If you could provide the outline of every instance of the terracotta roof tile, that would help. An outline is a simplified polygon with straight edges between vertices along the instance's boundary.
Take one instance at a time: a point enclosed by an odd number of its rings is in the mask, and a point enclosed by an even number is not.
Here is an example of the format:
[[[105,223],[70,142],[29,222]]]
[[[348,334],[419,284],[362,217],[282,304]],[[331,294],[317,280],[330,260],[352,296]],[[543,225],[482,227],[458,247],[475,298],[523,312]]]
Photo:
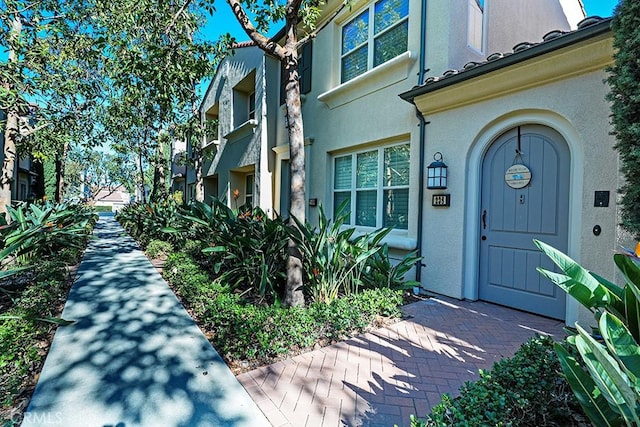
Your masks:
[[[555,30],[551,31],[544,35],[541,42],[523,42],[519,43],[513,47],[512,52],[499,52],[493,53],[487,56],[485,61],[480,62],[474,61],[469,62],[459,69],[451,69],[447,70],[440,76],[431,76],[426,79],[423,86],[427,86],[434,83],[468,71],[475,68],[480,67],[490,62],[497,61],[511,55],[525,51],[535,46],[541,45],[584,29],[611,18],[604,18],[597,16],[592,16],[586,18],[578,23],[576,30],[569,31]]]

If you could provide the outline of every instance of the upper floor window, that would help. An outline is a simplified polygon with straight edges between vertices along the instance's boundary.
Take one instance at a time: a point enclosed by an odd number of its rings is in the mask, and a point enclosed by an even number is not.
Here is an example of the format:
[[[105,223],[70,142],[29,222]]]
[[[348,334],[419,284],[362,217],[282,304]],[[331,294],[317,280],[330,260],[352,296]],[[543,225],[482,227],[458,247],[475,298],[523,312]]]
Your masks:
[[[346,203],[350,216],[346,223],[369,227],[387,227],[403,230],[408,230],[409,195],[410,144],[402,144],[334,157],[333,201],[334,215],[342,203]]]
[[[256,88],[255,84],[256,70],[254,69],[237,84],[233,88],[233,128],[236,128],[251,119],[254,119],[256,114]]]
[[[255,92],[253,92],[249,94],[248,105],[248,118],[251,119],[255,119],[256,101],[256,99]]]
[[[408,0],[380,0],[372,5],[363,12],[342,27],[341,70],[341,79],[343,83],[352,79],[372,68],[377,66],[407,51],[408,41],[408,12],[409,4]]]
[[[484,0],[468,0],[468,45],[473,48],[481,52],[483,51],[484,25]]]

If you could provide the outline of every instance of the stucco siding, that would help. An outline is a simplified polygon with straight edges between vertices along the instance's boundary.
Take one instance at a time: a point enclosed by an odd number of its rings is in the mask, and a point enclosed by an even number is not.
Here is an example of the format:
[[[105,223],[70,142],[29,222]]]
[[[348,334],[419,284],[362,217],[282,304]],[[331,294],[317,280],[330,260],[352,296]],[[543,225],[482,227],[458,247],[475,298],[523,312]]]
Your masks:
[[[218,124],[217,149],[213,158],[205,160],[203,170],[204,178],[217,176],[217,194],[231,205],[233,190],[238,189],[244,199],[243,179],[233,173],[255,173],[256,177],[254,200],[254,204],[258,204],[267,212],[271,211],[273,202],[272,187],[273,153],[269,150],[274,141],[274,122],[278,109],[277,102],[279,83],[279,71],[276,60],[267,56],[257,47],[245,47],[236,49],[235,54],[226,58],[220,65],[201,106],[200,111],[203,118],[217,118]],[[250,103],[248,96],[255,92],[254,119],[249,118]],[[213,181],[209,181],[205,197],[211,194],[211,185]]]
[[[569,254],[586,267],[607,277],[613,277],[615,269],[610,256],[616,248],[616,193],[618,184],[617,153],[612,148],[615,143],[608,124],[609,106],[605,99],[607,88],[603,81],[606,76],[603,70],[577,76],[534,88],[426,116],[430,123],[427,133],[427,156],[436,151],[442,152],[449,167],[449,187],[447,191],[451,196],[451,208],[435,208],[430,206],[431,191],[427,191],[425,203],[425,225],[423,242],[427,266],[424,271],[423,284],[429,290],[451,296],[473,298],[478,278],[473,277],[478,267],[477,251],[471,247],[479,245],[479,228],[480,168],[483,154],[489,146],[501,133],[519,125],[540,124],[554,129],[563,136],[570,148],[571,160]],[[610,191],[610,207],[594,207],[594,191]],[[603,231],[598,237],[592,231],[594,225],[599,225]]]

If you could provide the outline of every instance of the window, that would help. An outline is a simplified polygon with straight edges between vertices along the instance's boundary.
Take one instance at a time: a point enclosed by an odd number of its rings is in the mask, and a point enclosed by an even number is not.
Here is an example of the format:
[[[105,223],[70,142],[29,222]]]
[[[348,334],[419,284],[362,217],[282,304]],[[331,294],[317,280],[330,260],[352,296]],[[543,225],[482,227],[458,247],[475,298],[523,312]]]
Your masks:
[[[300,88],[300,94],[306,94],[311,91],[312,54],[312,41],[309,41],[300,48],[298,52],[298,72]],[[286,91],[285,70],[283,61],[281,63],[280,105],[285,104]]]
[[[410,159],[410,144],[403,144],[334,157],[333,196],[334,216],[341,204],[346,203],[346,210],[351,213],[346,223],[358,226],[373,227],[387,227],[404,230],[408,228],[409,171]]]
[[[250,119],[255,118],[256,110],[256,90],[255,81],[256,71],[253,70],[235,86],[233,88],[233,129],[237,128]]]
[[[481,52],[483,51],[483,48],[484,0],[468,0],[468,45],[473,48]]]
[[[342,27],[341,74],[341,79],[343,83],[352,79],[372,68],[377,66],[407,51],[408,35],[408,12],[409,4],[408,0],[380,0]]]
[[[245,204],[249,206],[253,206],[254,190],[255,175],[251,174],[249,174],[245,176]]]
[[[248,118],[251,119],[255,119],[256,101],[256,99],[255,92],[251,92],[253,93],[249,94],[248,101]]]
[[[219,120],[217,115],[207,114],[205,117],[205,121],[204,125],[205,129],[205,142],[206,144],[214,142],[219,141]]]

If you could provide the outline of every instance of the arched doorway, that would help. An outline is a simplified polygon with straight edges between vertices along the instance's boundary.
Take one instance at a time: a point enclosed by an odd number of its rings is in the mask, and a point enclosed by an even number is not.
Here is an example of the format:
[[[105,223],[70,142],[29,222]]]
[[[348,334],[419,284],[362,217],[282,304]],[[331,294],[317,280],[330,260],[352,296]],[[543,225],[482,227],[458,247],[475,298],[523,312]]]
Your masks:
[[[567,251],[568,239],[570,155],[568,146],[560,134],[547,127],[535,125],[517,127],[505,132],[492,143],[483,158],[481,176],[480,233],[480,258],[478,295],[480,299],[559,319],[565,319],[565,293],[540,275],[535,269],[539,266],[552,269],[552,264],[534,246],[533,239],[541,240],[563,251]],[[528,183],[526,169],[519,168],[523,172],[505,173],[515,164],[526,165],[532,177]]]

